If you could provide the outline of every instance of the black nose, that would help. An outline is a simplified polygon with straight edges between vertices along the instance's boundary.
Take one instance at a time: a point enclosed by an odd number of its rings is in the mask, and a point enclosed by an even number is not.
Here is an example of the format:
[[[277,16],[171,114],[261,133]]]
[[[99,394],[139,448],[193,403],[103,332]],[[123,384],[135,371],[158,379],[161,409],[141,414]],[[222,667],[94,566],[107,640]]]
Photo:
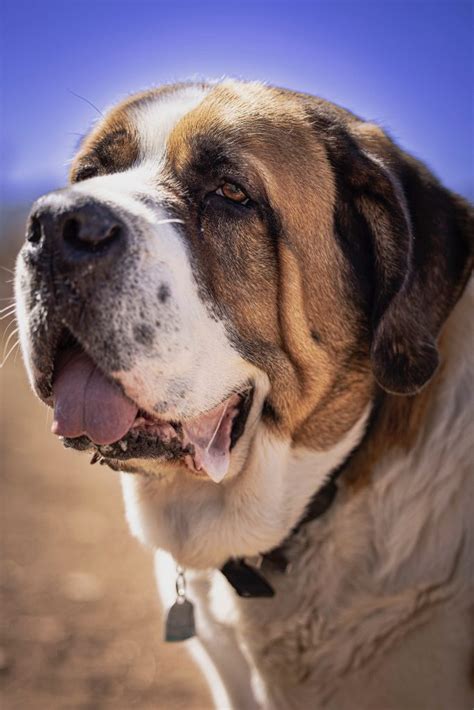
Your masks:
[[[73,268],[78,267],[82,264],[101,263],[117,256],[126,241],[126,226],[110,207],[89,197],[76,196],[66,191],[58,191],[40,199],[34,205],[28,222],[26,239],[34,249],[48,249],[65,264]]]

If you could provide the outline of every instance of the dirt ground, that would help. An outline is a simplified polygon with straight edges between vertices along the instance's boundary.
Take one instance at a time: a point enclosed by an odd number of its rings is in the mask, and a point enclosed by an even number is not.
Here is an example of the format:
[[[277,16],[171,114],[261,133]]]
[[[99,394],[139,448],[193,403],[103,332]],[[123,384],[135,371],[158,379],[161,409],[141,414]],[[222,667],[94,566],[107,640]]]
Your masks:
[[[29,391],[19,354],[14,353],[0,373],[1,555],[0,587],[1,595],[0,678],[3,710],[96,710],[109,709],[207,710],[212,706],[205,686],[182,644],[167,645],[162,642],[162,620],[154,585],[151,553],[130,537],[124,520],[118,476],[105,467],[89,465],[88,458],[64,449],[49,431],[51,416]],[[6,340],[0,328],[0,343]]]

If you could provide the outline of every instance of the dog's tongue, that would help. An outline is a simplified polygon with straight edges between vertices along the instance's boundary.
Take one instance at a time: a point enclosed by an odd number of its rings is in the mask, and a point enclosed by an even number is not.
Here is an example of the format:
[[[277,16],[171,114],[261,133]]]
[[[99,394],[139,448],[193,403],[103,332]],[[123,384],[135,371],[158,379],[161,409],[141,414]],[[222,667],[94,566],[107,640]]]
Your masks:
[[[214,482],[219,483],[225,476],[229,468],[230,460],[231,433],[233,420],[238,410],[239,400],[239,395],[233,395],[221,404],[209,411],[183,423],[184,445],[192,444],[194,448],[193,463],[196,470],[204,470]]]
[[[118,386],[105,377],[85,353],[69,353],[59,364],[57,373],[53,386],[54,408],[54,418],[52,430],[56,435],[74,438],[86,434],[95,444],[104,445],[116,442],[128,432],[134,421],[137,414],[137,406],[122,394]]]
[[[86,434],[96,445],[107,445],[116,442],[128,433],[136,419],[138,411],[136,405],[125,396],[114,382],[106,378],[84,352],[66,354],[58,364],[57,372],[53,385],[54,409],[52,433],[72,439]],[[191,444],[195,453],[185,459],[190,468],[198,471],[204,470],[214,482],[220,482],[227,473],[230,461],[231,432],[233,419],[238,410],[239,395],[234,395],[210,411],[182,423],[183,448]]]

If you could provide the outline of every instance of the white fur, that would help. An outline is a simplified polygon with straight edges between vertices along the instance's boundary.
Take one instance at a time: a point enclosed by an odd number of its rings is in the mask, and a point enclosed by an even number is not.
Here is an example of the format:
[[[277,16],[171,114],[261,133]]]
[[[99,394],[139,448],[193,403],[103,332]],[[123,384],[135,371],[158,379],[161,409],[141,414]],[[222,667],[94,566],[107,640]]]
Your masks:
[[[177,121],[201,102],[207,91],[193,86],[140,104],[132,110],[140,146],[140,155],[135,165],[123,172],[91,178],[72,186],[67,194],[60,192],[48,195],[49,204],[58,204],[79,194],[90,196],[113,208],[129,228],[129,263],[118,285],[113,278],[103,284],[97,294],[104,320],[96,323],[104,339],[124,343],[124,348],[134,351],[133,366],[111,373],[131,399],[144,409],[170,419],[181,419],[195,416],[216,406],[234,391],[238,391],[258,374],[237,352],[230,342],[223,323],[219,321],[200,297],[184,238],[159,207],[161,194],[158,185],[168,137]],[[30,342],[21,284],[24,267],[20,257],[17,269],[17,299],[22,347],[32,383],[36,380],[31,363]],[[133,330],[141,322],[157,331],[152,348],[138,345]],[[83,337],[82,343],[92,356],[100,362],[103,343],[89,345]],[[167,303],[160,306],[157,297],[157,288],[164,283],[170,294]]]
[[[138,231],[139,260],[127,274],[135,297],[130,298],[130,290],[125,283],[113,311],[120,322],[121,337],[125,327],[131,329],[139,318],[137,311],[145,312],[145,320],[154,326],[158,316],[161,324],[153,354],[148,349],[137,353],[133,368],[112,373],[121,384],[127,394],[143,408],[153,413],[158,403],[170,403],[158,411],[162,417],[180,419],[194,416],[217,405],[231,392],[244,386],[254,372],[230,344],[223,323],[215,318],[200,298],[184,240],[172,223],[165,223],[167,215],[158,208],[151,207],[139,199],[144,196],[152,197],[156,205],[160,200],[159,179],[168,136],[179,120],[201,102],[208,91],[195,87],[187,87],[178,91],[138,105],[132,112],[140,147],[140,155],[136,165],[124,172],[90,179],[73,187],[73,191],[89,194],[114,207],[134,231]],[[163,282],[171,292],[165,313],[157,315],[156,286]],[[179,397],[178,389],[187,394],[185,398]]]
[[[156,284],[165,283],[170,289],[170,301],[159,316],[165,337],[156,339],[153,352],[135,349],[133,367],[113,373],[130,396],[142,407],[152,412],[157,403],[169,401],[161,415],[180,418],[208,410],[249,379],[255,381],[255,396],[245,433],[233,451],[230,473],[220,485],[197,479],[188,473],[157,464],[155,477],[122,476],[127,518],[133,533],[148,545],[169,552],[181,565],[200,570],[189,574],[190,594],[196,604],[201,639],[191,644],[212,685],[216,707],[249,710],[260,707],[282,710],[317,708],[380,710],[468,707],[467,669],[463,665],[469,643],[467,610],[473,543],[470,516],[472,445],[471,423],[472,345],[466,339],[473,298],[467,292],[448,323],[446,334],[451,346],[443,383],[414,448],[408,452],[396,450],[377,465],[371,485],[351,497],[343,489],[328,514],[304,527],[293,539],[290,551],[291,575],[271,574],[277,597],[263,601],[239,599],[216,569],[230,556],[251,556],[278,546],[298,521],[311,497],[363,436],[369,409],[329,452],[292,449],[289,442],[272,435],[258,418],[270,386],[266,375],[247,364],[231,344],[224,325],[201,299],[184,242],[177,227],[162,222],[166,215],[140,198],[152,195],[159,202],[156,186],[169,132],[180,118],[199,104],[206,92],[192,88],[134,109],[142,148],[137,164],[124,173],[85,180],[72,191],[91,194],[116,208],[136,238],[134,262],[118,292],[109,293],[104,283],[105,328],[133,343],[133,323],[156,320]],[[19,261],[17,280],[17,298],[22,346],[28,368],[30,343],[21,284],[23,272]],[[172,561],[162,552],[157,557],[157,574],[162,595],[173,586]],[[179,399],[179,387],[186,391],[186,400]],[[437,682],[445,674],[451,681]]]
[[[140,159],[144,161],[159,164],[164,156],[168,137],[172,130],[181,118],[198,106],[207,94],[209,89],[193,86],[188,86],[176,92],[165,94],[144,104],[139,104],[133,111],[134,125],[137,131],[140,143]]]
[[[266,689],[260,705],[256,695],[249,707],[284,710],[313,708],[381,710],[423,710],[472,707],[473,690],[469,683],[469,661],[472,648],[472,624],[474,548],[472,505],[474,500],[472,402],[473,360],[471,339],[465,336],[472,332],[473,289],[471,285],[449,320],[443,337],[450,347],[443,382],[414,447],[408,452],[396,449],[376,466],[371,484],[354,496],[343,490],[328,514],[306,526],[294,539],[291,550],[292,570],[288,576],[276,573],[270,578],[278,593],[273,600],[240,600],[218,572],[200,578],[198,586],[190,575],[191,595],[208,627],[201,635],[206,649],[222,631],[236,638],[235,649],[227,648],[240,670],[234,677],[231,660],[220,653],[212,658],[229,692],[227,704],[215,707],[246,708],[234,700],[242,684],[242,657],[251,659],[245,687],[251,687],[251,675],[258,671],[260,688]],[[159,557],[157,571],[160,590],[173,581],[161,574]]]
[[[278,545],[301,517],[310,498],[323,484],[329,473],[339,466],[363,436],[369,412],[368,408],[343,439],[327,452],[318,452],[302,449],[295,451],[263,430],[257,432],[244,470],[227,486],[208,484],[199,487],[188,477],[181,476],[170,485],[167,479],[148,481],[125,474],[122,479],[127,516],[132,531],[145,543],[155,548],[165,548],[172,551],[181,564],[217,567],[232,555],[255,555]],[[262,695],[258,676],[238,644],[236,632],[231,622],[235,620],[232,596],[225,598],[228,584],[209,572],[192,573],[188,574],[191,598],[196,603],[198,638],[186,644],[208,680],[217,709],[231,707],[248,710],[260,707],[257,698]],[[174,602],[175,561],[161,549],[156,554],[156,573],[159,591],[165,610]],[[223,593],[218,597],[217,614],[203,600],[220,588]],[[187,519],[186,538],[180,524],[175,523]],[[163,513],[170,505],[173,511],[173,519]],[[246,508],[240,508],[241,499],[245,493]],[[204,495],[209,503],[205,510],[202,506]],[[212,499],[225,501],[211,505]]]
[[[154,358],[148,352],[138,355],[131,370],[113,372],[114,377],[120,381],[131,398],[140,403],[142,407],[152,412],[156,404],[168,400],[170,388],[175,387],[186,393],[186,397],[179,402],[179,411],[175,408],[166,409],[160,414],[172,418],[176,415],[180,418],[196,415],[217,405],[232,391],[245,385],[253,371],[231,345],[222,322],[212,317],[199,295],[185,246],[174,226],[165,224],[146,234],[141,246],[142,254],[140,265],[140,289],[145,295],[149,310],[156,312],[156,285],[162,282],[167,284],[171,294],[168,308],[172,308],[169,327],[162,323]]]
[[[251,420],[244,438],[251,441],[247,458],[239,475],[232,475],[219,484],[198,481],[180,471],[177,475],[154,479],[123,475],[122,480],[127,516],[132,532],[147,545],[169,551],[181,565],[200,568],[221,566],[230,556],[253,556],[279,545],[302,515],[311,496],[322,484],[329,473],[341,463],[362,437],[368,413],[368,409],[339,443],[327,452],[292,451],[289,442],[278,439],[260,424],[256,430]],[[243,461],[237,460],[232,464],[236,473],[242,468]],[[257,401],[252,411],[260,411],[262,402]]]

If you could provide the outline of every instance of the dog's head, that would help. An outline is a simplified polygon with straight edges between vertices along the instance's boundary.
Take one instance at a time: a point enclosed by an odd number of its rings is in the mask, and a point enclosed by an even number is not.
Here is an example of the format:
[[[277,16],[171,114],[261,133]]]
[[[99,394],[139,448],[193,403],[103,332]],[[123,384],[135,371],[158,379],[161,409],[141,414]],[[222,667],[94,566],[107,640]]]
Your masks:
[[[378,387],[398,394],[415,394],[432,376],[438,364],[436,341],[440,328],[466,281],[468,215],[463,201],[446,192],[424,168],[403,153],[378,128],[323,100],[252,83],[227,81],[220,84],[171,86],[134,96],[112,110],[86,137],[72,166],[70,186],[39,199],[31,210],[26,241],[17,262],[16,291],[22,347],[31,382],[40,398],[55,409],[54,431],[71,447],[98,452],[111,467],[179,481],[190,490],[229,485],[246,471],[257,439],[321,451],[333,450],[368,410]]]

